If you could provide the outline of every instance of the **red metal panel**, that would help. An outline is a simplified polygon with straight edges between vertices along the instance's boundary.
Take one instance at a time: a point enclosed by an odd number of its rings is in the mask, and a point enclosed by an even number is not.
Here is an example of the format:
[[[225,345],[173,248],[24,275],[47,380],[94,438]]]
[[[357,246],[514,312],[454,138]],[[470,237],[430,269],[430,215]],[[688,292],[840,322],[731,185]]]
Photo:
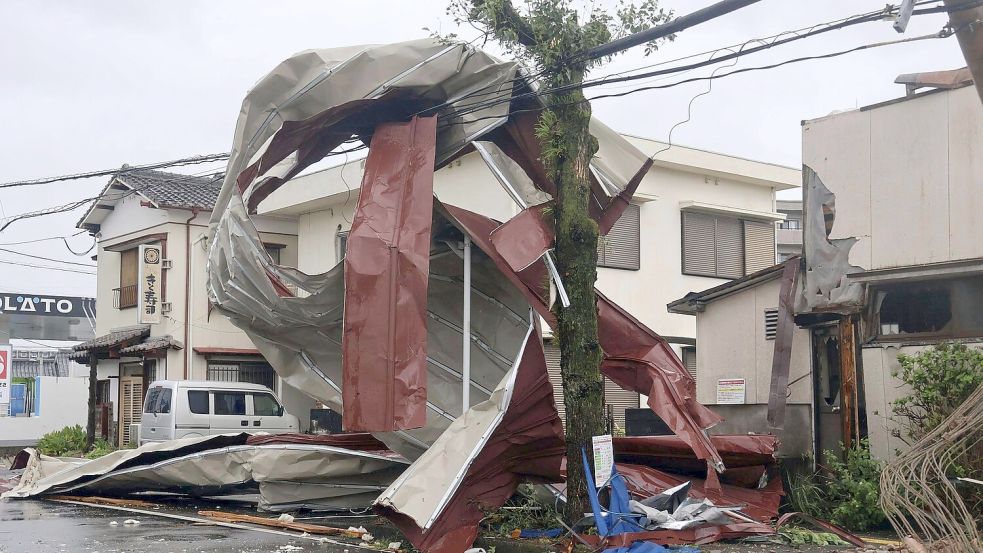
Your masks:
[[[418,550],[427,553],[460,553],[470,547],[477,535],[479,522],[487,511],[500,507],[515,491],[520,482],[527,481],[548,483],[561,481],[561,465],[565,452],[562,429],[547,371],[541,336],[535,331],[528,338],[518,367],[511,399],[500,423],[469,467],[458,489],[433,525],[425,532],[409,517],[384,507],[377,507],[378,511],[391,520]]]
[[[423,427],[426,422],[426,400],[427,290],[433,198],[433,179],[436,137],[436,118],[413,118],[409,123],[383,123],[376,127],[368,157],[352,227],[349,234],[344,269],[345,281],[344,330],[342,342],[343,364],[343,425],[349,431],[391,431]]]
[[[551,248],[555,237],[552,222],[548,219],[547,210],[553,206],[552,202],[547,202],[524,210],[494,230],[489,237],[491,241],[512,269],[516,271],[521,271],[541,258],[543,254]]]

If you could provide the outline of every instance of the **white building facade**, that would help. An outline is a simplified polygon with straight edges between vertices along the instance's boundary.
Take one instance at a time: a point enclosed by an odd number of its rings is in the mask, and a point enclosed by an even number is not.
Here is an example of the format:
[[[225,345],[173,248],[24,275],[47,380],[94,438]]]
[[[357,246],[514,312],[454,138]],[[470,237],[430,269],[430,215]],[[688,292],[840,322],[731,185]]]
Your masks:
[[[76,346],[76,359],[87,364],[94,357],[97,363],[97,424],[103,437],[115,437],[120,445],[130,440],[130,425],[138,423],[146,386],[154,380],[216,380],[252,382],[267,385],[279,394],[288,412],[299,416],[303,426],[313,402],[301,392],[281,383],[269,364],[263,359],[247,336],[209,305],[206,289],[208,220],[221,186],[221,176],[193,177],[157,171],[140,170],[120,173],[109,182],[101,198],[92,205],[78,225],[98,238],[96,339]],[[138,282],[139,248],[144,245],[159,246],[163,260],[159,296],[159,323],[142,323],[137,300],[146,292]],[[296,221],[273,217],[255,218],[269,255],[284,265],[297,264]]]
[[[775,223],[784,217],[776,211],[775,191],[800,187],[801,178],[798,170],[675,145],[669,148],[664,143],[627,135],[625,139],[647,155],[656,154],[654,165],[642,181],[628,210],[606,237],[602,237],[599,253],[598,289],[671,342],[682,359],[691,361],[697,328],[692,317],[668,313],[665,304],[691,290],[705,289],[775,263]],[[341,261],[362,177],[363,159],[293,178],[258,206],[259,215],[296,218],[299,269],[310,275],[325,272]],[[504,222],[521,211],[474,152],[435,172],[434,191],[439,200]],[[639,396],[609,384],[606,393],[615,425],[624,426],[624,409],[639,406]],[[556,393],[561,394],[557,350],[546,348]]]

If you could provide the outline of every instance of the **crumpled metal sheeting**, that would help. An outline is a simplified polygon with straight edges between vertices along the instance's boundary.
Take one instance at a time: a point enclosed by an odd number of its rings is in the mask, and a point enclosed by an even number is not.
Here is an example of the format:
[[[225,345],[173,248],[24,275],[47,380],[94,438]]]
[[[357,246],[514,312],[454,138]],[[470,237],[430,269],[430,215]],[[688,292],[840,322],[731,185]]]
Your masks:
[[[651,467],[621,463],[617,466],[619,471],[626,478],[629,490],[634,497],[647,498],[684,483],[688,481],[692,482],[689,493],[690,497],[697,499],[708,498],[719,505],[741,505],[743,513],[750,517],[763,522],[768,521],[778,516],[778,509],[784,492],[781,477],[772,477],[763,489],[750,489],[721,483],[721,494],[708,493],[704,480],[702,479],[668,473]]]
[[[644,465],[674,473],[705,476],[707,468],[705,462],[697,458],[692,448],[677,436],[645,436],[615,437],[613,442],[616,462]],[[745,487],[756,487],[765,471],[776,463],[775,454],[778,444],[777,437],[772,435],[711,435],[710,440],[719,453],[727,468],[720,476],[720,482]]]
[[[29,473],[34,474],[36,478],[22,478],[19,486],[3,495],[4,498],[24,498],[73,485],[81,484],[100,477],[110,472],[153,463],[168,459],[211,449],[244,444],[248,434],[240,433],[187,438],[165,442],[147,443],[135,449],[118,450],[97,459],[80,464],[55,460],[38,455],[28,459],[25,476]],[[38,469],[32,469],[32,465]]]
[[[383,123],[375,128],[348,240],[344,262],[346,287],[342,344],[343,374],[343,423],[346,430],[383,432],[423,427],[426,422],[427,400],[427,292],[430,258],[436,118],[414,118],[408,123]]]
[[[598,328],[601,345],[606,357],[602,360],[601,371],[624,389],[649,395],[648,404],[667,424],[675,433],[695,451],[698,458],[709,460],[716,470],[723,470],[724,466],[718,453],[704,430],[718,423],[722,419],[695,399],[695,383],[667,342],[598,291]],[[444,204],[437,207],[470,235],[475,244],[494,262],[504,276],[520,290],[532,307],[551,325],[555,327],[555,319],[548,305],[548,290],[545,283],[546,267],[541,259],[520,272],[514,272],[491,239],[491,235],[499,225],[487,217],[456,207]]]
[[[851,313],[858,311],[863,303],[864,286],[860,283],[847,281],[846,274],[862,272],[862,268],[849,264],[849,252],[857,241],[857,237],[830,239],[827,227],[827,217],[835,223],[835,196],[824,184],[814,170],[804,164],[803,168],[804,210],[804,253],[805,267],[801,279],[800,294],[795,301],[795,313],[818,311]]]
[[[549,380],[539,330],[530,329],[524,348],[514,370],[506,376],[488,400],[473,407],[453,424],[375,503],[376,510],[391,520],[419,550],[431,553],[458,553],[468,548],[477,536],[478,524],[485,510],[499,507],[514,493],[520,481],[555,482],[561,479],[560,468],[565,452],[561,425]]]

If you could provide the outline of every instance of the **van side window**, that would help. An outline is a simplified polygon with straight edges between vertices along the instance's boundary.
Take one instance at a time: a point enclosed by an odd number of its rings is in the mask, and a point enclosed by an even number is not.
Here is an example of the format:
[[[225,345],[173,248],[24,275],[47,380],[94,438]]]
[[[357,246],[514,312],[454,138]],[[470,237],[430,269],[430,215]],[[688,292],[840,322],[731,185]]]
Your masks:
[[[188,390],[188,402],[191,413],[196,414],[209,414],[209,392],[201,390]]]
[[[263,393],[264,394],[252,394],[253,398],[254,412],[255,416],[280,416],[280,406],[272,395]]]
[[[246,415],[245,404],[245,392],[214,392],[215,412],[216,415]]]
[[[172,390],[169,388],[162,388],[160,393],[158,405],[155,412],[161,414],[169,414],[171,411],[171,404]]]
[[[146,397],[144,411],[146,413],[153,413],[160,394],[162,388],[158,386],[159,387],[154,387],[149,390]]]

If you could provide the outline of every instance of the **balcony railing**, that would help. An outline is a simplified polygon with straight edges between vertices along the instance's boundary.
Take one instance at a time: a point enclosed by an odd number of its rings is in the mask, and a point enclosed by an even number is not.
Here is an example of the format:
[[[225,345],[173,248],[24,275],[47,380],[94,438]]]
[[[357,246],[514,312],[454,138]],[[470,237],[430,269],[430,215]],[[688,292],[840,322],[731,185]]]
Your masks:
[[[130,285],[113,289],[113,306],[117,309],[123,309],[137,306],[137,285]]]

